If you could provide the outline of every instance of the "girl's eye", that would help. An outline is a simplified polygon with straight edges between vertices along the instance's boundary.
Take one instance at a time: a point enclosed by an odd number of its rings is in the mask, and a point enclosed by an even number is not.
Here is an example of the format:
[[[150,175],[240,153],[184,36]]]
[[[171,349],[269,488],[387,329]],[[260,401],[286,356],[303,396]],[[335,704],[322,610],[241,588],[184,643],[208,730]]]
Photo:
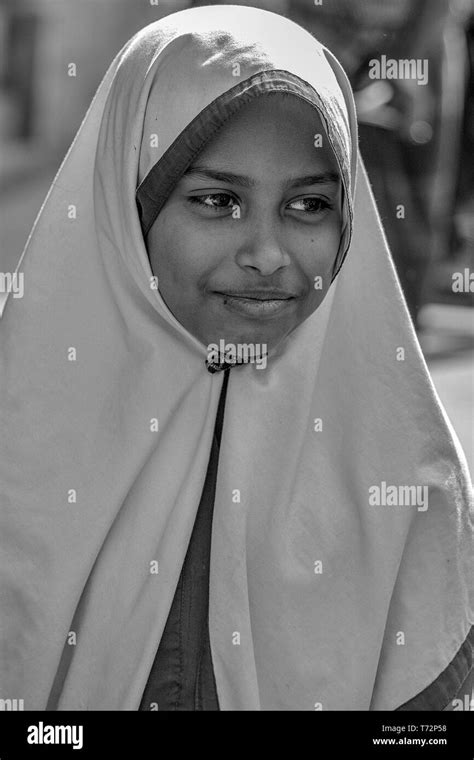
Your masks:
[[[236,199],[228,193],[213,193],[199,196],[189,196],[187,200],[191,203],[212,211],[231,210],[236,204]]]
[[[207,193],[203,195],[188,196],[187,200],[192,204],[196,205],[205,211],[209,211],[215,213],[228,211],[232,211],[238,203],[235,197],[229,193],[223,192],[217,193]],[[329,209],[333,208],[332,204],[320,197],[307,197],[294,200],[288,204],[287,208],[305,214],[320,214]]]
[[[332,206],[329,202],[322,198],[312,197],[308,197],[306,198],[302,198],[291,202],[288,206],[294,210],[312,214],[320,213],[328,209],[332,208]]]

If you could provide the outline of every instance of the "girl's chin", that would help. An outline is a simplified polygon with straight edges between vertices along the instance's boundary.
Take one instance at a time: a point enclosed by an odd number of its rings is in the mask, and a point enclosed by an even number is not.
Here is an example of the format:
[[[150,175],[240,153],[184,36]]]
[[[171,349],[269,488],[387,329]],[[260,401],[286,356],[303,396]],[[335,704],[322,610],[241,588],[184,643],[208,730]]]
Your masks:
[[[255,327],[238,324],[233,320],[229,320],[228,322],[216,320],[207,330],[203,330],[202,333],[209,337],[204,343],[217,343],[222,340],[234,343],[252,343],[259,344],[266,343],[268,347],[274,349],[298,326],[299,322],[286,320],[278,324],[275,322],[256,325]]]
[[[225,345],[234,346],[251,346],[257,348],[260,354],[272,355],[285,340],[291,330],[287,331],[283,334],[278,336],[268,335],[261,331],[253,333],[239,333],[231,331],[226,332],[223,328],[218,334],[214,333],[210,339],[204,342],[206,346],[218,346],[220,351],[225,350]]]

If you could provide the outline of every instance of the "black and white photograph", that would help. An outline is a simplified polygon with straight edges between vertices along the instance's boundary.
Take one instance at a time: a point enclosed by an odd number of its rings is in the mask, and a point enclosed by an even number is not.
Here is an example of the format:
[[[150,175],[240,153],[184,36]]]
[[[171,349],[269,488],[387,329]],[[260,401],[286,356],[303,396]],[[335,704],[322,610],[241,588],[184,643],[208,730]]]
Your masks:
[[[351,714],[374,714],[365,755],[473,758],[473,721],[463,756],[453,749],[457,732],[474,709],[474,507],[474,0],[258,0],[236,3],[183,0],[0,0],[0,713],[0,727],[21,718],[15,744],[29,754],[96,750],[86,728],[87,713],[120,726],[120,713],[155,712],[129,724],[154,731],[168,712],[314,712],[311,732],[337,717],[341,734]],[[18,757],[1,743],[1,760]]]

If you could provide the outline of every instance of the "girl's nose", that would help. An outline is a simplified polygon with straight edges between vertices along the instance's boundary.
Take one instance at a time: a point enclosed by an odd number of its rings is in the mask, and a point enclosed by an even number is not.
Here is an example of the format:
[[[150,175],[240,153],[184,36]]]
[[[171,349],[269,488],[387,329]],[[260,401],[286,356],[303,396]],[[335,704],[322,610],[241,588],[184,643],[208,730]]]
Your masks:
[[[263,276],[268,276],[272,274],[283,267],[287,267],[290,263],[291,259],[282,240],[278,233],[274,219],[264,223],[260,222],[258,229],[253,228],[252,232],[246,236],[237,253],[236,259],[237,263],[240,267],[253,269]]]

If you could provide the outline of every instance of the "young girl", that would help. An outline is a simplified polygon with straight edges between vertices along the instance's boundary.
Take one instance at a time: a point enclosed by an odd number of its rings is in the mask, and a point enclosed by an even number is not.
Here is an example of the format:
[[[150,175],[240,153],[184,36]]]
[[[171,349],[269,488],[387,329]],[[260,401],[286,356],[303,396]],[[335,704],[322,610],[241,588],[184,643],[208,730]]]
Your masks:
[[[1,323],[2,409],[1,469],[2,621],[1,698],[23,698],[26,710],[443,710],[468,693],[473,619],[470,489],[465,460],[431,382],[397,281],[358,148],[356,117],[350,86],[339,62],[306,31],[281,16],[249,7],[211,6],[175,13],[141,30],[115,58],[51,187],[18,267],[24,275],[24,297],[4,303]]]

